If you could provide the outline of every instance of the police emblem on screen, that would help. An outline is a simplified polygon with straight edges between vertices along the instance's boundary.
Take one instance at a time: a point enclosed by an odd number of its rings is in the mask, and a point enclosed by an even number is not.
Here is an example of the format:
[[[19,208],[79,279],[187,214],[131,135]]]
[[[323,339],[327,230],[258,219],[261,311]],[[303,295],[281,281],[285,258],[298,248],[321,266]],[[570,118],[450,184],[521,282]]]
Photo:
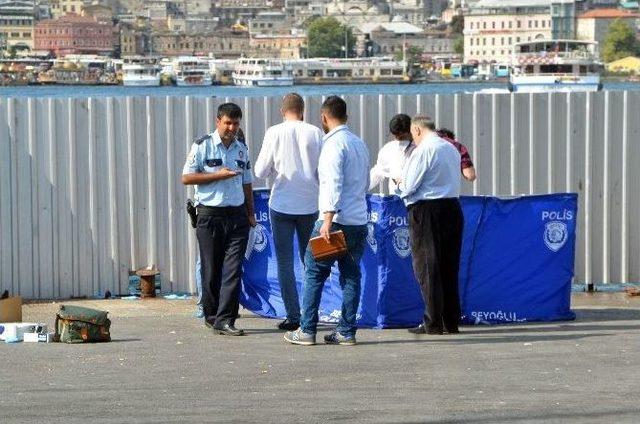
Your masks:
[[[393,246],[398,256],[402,258],[406,258],[410,255],[411,251],[409,235],[409,230],[405,227],[400,227],[394,230],[393,237]]]
[[[375,235],[375,227],[373,223],[368,223],[367,226],[367,235],[366,239],[373,253],[377,253],[377,241]]]
[[[544,243],[551,251],[556,252],[560,250],[565,244],[568,238],[568,232],[566,224],[562,222],[558,221],[553,221],[545,223],[544,239]]]
[[[258,252],[264,251],[267,246],[268,242],[267,230],[262,224],[258,223],[255,228],[256,233],[255,237],[254,246],[254,250]]]

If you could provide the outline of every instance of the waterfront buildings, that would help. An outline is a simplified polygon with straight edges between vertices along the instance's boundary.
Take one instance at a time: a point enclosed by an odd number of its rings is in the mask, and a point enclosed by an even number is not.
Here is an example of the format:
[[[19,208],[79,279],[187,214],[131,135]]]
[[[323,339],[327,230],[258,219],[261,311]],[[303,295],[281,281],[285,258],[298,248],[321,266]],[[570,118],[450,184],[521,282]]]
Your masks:
[[[64,16],[68,13],[81,14],[84,4],[84,0],[48,0],[51,8],[51,14],[54,19]]]
[[[213,9],[223,25],[228,26],[240,21],[244,22],[248,22],[252,17],[257,15],[261,12],[271,11],[273,7],[273,0],[214,0]]]
[[[359,56],[381,56],[398,55],[402,54],[404,48],[415,47],[419,48],[425,55],[442,55],[454,53],[453,40],[443,31],[426,31],[408,22],[394,21],[395,22],[377,23],[373,22],[364,24],[358,28],[359,32],[362,36],[359,41],[358,52]]]
[[[250,48],[250,56],[254,57],[269,58],[292,59],[301,59],[305,54],[307,43],[307,39],[306,34],[277,34],[271,35],[263,34],[259,34],[254,36],[252,35],[249,42]]]
[[[596,9],[588,11],[578,16],[577,23],[577,39],[596,41],[602,44],[607,34],[609,26],[612,22],[619,19],[628,23],[632,28],[636,29],[636,23],[640,16],[639,14],[628,11],[616,9],[607,8],[605,9]]]
[[[48,17],[46,9],[42,9],[40,5],[34,1],[24,0],[0,0],[0,37],[3,41],[4,47],[9,48],[32,50],[34,46],[33,43],[33,32],[36,21],[42,17]]]
[[[266,12],[260,12],[248,21],[249,31],[252,36],[261,35],[268,35],[286,33],[291,33],[292,22],[290,21],[285,13],[280,11],[270,11]]]
[[[208,33],[188,33],[166,32],[158,32],[153,34],[152,44],[154,54],[162,56],[186,56],[211,55],[217,58],[235,58],[240,57],[243,53],[248,51],[250,46],[248,32],[233,31],[227,30],[218,30]]]
[[[491,62],[504,63],[510,61],[512,48],[515,43],[540,39],[550,39],[552,31],[550,8],[552,0],[482,0],[470,9],[464,20],[464,62]]]
[[[62,56],[68,54],[96,54],[109,56],[113,55],[115,47],[119,42],[119,27],[113,27],[110,22],[98,22],[93,18],[72,14],[68,14],[56,19],[50,19],[41,21],[36,24],[34,30],[34,49],[53,52],[57,56]]]

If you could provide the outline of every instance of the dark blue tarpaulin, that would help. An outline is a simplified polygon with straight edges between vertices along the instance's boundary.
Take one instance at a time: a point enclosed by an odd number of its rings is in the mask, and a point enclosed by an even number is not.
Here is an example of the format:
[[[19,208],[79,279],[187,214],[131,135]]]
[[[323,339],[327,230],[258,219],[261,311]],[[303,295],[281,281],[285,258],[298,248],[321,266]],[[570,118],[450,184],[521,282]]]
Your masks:
[[[504,199],[489,197],[461,197],[465,221],[459,280],[463,322],[469,324],[561,320],[574,319],[574,314],[570,310],[570,294],[574,265],[575,233],[577,214],[577,194],[555,194]],[[369,233],[362,263],[362,296],[358,322],[361,327],[405,327],[418,324],[422,318],[424,304],[412,270],[406,208],[398,197],[369,196],[370,214]],[[262,316],[283,317],[285,313],[277,278],[276,260],[268,213],[268,191],[256,191],[255,196],[258,237],[246,260],[241,301],[244,307]],[[320,320],[330,322],[338,321],[341,308],[341,294],[336,269],[325,285],[320,310]],[[296,274],[300,294],[303,278],[302,266],[296,254]]]

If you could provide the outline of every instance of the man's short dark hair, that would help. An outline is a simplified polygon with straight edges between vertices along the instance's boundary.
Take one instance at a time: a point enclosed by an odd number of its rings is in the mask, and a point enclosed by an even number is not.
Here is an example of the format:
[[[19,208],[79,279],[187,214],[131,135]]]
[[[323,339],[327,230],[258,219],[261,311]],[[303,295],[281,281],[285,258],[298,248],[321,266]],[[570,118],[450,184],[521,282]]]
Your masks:
[[[304,113],[304,99],[297,93],[294,92],[286,94],[283,98],[282,105],[282,110],[286,112],[287,111],[302,114]]]
[[[411,117],[405,114],[397,114],[390,120],[389,125],[389,129],[390,133],[396,136],[409,133],[411,128]]]
[[[347,121],[347,106],[345,101],[341,98],[337,96],[330,96],[326,98],[321,107],[321,110],[326,113],[333,118],[342,121]]]
[[[453,140],[455,140],[455,133],[452,131],[446,128],[441,128],[435,131],[437,133],[439,137],[446,138]]]
[[[240,107],[234,103],[224,103],[219,106],[217,112],[217,118],[220,119],[223,117],[227,117],[231,119],[238,120],[242,119],[242,111]]]

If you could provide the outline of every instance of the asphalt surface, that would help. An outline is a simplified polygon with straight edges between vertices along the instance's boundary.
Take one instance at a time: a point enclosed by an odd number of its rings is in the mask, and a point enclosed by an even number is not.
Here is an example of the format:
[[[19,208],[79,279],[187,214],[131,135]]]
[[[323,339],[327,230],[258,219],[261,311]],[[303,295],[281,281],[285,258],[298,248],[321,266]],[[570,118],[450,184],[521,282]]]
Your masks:
[[[579,319],[570,322],[488,327],[463,327],[460,336],[414,336],[403,330],[360,330],[356,347],[318,345],[310,347],[285,345],[274,321],[259,318],[244,312],[237,325],[249,331],[247,336],[236,338],[215,335],[192,316],[193,301],[80,301],[76,303],[111,311],[113,342],[108,344],[76,345],[34,343],[0,344],[0,423],[91,423],[238,422],[284,423],[293,422],[459,422],[474,423],[573,422],[640,422],[640,298],[626,298],[621,294],[576,294],[573,303]],[[58,304],[44,303],[24,305],[24,320],[44,321],[52,325]]]

